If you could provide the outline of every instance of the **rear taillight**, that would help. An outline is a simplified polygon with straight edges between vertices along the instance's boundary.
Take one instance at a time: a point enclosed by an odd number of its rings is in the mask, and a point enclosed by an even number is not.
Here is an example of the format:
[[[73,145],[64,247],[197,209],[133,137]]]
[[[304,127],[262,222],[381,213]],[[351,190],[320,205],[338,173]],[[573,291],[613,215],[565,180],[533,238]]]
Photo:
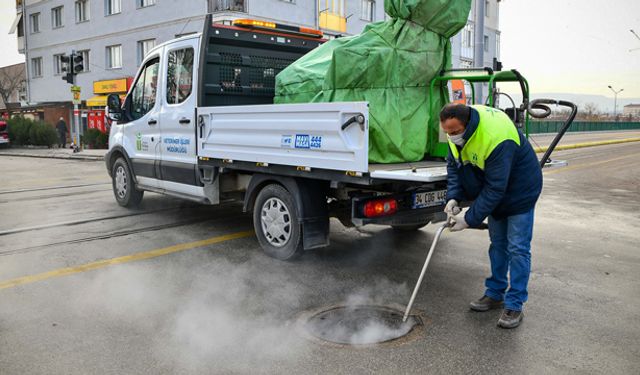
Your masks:
[[[393,214],[397,212],[397,201],[393,198],[386,198],[382,199],[378,199],[367,202],[364,206],[363,212],[365,217],[373,217],[384,216]]]
[[[8,139],[9,138],[7,133],[0,133],[0,137],[4,139]]]

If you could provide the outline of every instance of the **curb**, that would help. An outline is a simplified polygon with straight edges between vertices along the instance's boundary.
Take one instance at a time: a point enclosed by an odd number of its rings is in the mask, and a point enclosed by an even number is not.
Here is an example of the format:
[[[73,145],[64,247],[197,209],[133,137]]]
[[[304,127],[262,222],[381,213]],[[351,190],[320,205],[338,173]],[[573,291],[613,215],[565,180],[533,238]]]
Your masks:
[[[45,155],[26,153],[12,153],[0,152],[0,156],[28,157],[39,158],[55,159],[74,160],[84,160],[99,161],[104,160],[104,156],[75,155]]]
[[[592,147],[597,146],[617,144],[636,142],[640,142],[640,138],[627,138],[623,139],[612,140],[602,141],[597,141],[580,143],[563,145],[558,145],[554,151],[568,150],[573,149]],[[537,153],[542,153],[547,151],[548,145],[543,147],[535,147],[534,150]]]

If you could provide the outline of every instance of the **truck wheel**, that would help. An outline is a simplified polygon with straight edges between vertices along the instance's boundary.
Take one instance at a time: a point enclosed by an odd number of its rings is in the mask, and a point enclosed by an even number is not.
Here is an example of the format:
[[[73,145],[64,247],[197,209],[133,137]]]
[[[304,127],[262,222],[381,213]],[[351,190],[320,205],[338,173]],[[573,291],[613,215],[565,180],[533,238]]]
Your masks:
[[[408,232],[412,231],[416,231],[422,228],[428,224],[430,223],[428,222],[424,223],[414,224],[404,224],[392,225],[392,228],[397,231]]]
[[[271,184],[264,187],[257,196],[253,211],[253,215],[254,229],[259,243],[266,254],[280,260],[290,260],[300,255],[303,250],[303,246],[301,226],[297,214],[297,209],[295,201],[289,192],[281,186],[276,184]]]
[[[126,161],[122,158],[118,158],[114,163],[112,169],[112,184],[114,195],[118,204],[124,207],[134,207],[140,204],[141,200],[142,200],[144,191],[137,190],[134,184],[131,171]]]

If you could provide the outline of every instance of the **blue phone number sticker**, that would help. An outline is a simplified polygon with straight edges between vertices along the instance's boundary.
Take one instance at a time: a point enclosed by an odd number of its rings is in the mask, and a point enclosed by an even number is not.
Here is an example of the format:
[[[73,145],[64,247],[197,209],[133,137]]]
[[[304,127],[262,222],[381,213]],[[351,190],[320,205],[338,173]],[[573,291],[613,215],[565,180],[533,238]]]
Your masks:
[[[295,139],[294,148],[311,149],[318,149],[322,148],[322,136],[312,136],[304,134],[296,134]]]

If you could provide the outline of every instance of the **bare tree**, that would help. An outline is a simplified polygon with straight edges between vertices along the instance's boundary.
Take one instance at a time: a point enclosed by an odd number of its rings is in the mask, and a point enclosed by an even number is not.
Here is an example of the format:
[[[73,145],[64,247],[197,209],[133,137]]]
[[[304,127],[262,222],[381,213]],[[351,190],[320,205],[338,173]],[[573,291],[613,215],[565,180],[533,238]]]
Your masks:
[[[13,94],[18,92],[24,83],[25,79],[25,71],[24,64],[18,64],[1,68],[0,69],[0,97],[5,105],[10,101]]]
[[[586,103],[583,107],[581,111],[581,118],[587,121],[596,121],[600,119],[600,116],[598,108],[596,104],[592,103]]]

